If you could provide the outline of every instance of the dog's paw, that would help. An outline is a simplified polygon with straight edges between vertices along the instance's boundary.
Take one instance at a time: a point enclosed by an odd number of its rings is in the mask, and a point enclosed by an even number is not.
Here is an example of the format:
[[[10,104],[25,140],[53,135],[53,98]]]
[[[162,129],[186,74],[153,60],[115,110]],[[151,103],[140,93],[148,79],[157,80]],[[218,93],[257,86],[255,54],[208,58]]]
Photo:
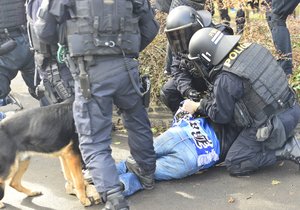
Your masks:
[[[0,209],[5,208],[5,204],[1,201],[0,202]]]
[[[42,195],[42,192],[38,191],[34,191],[30,192],[27,196],[29,197],[33,197]]]
[[[93,204],[97,204],[101,203],[101,199],[100,195],[97,191],[94,185],[89,184],[89,185],[86,186],[86,193],[87,197],[89,197]]]
[[[94,204],[93,203],[88,197],[83,198],[79,199],[81,203],[84,207],[88,207]]]
[[[72,195],[76,195],[76,191],[72,183],[68,182],[66,182],[65,185],[65,190],[67,194]]]

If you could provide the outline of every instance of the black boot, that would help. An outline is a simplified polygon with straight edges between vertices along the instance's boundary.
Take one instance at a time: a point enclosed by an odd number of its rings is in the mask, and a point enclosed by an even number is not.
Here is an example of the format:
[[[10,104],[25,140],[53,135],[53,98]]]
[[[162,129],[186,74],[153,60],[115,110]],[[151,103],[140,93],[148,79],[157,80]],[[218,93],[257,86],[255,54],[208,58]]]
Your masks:
[[[123,190],[121,186],[120,186],[101,194],[101,196],[104,203],[105,201],[105,207],[101,210],[129,210],[129,205],[122,193]]]
[[[300,166],[300,141],[298,140],[293,136],[289,138],[285,144],[281,149],[276,150],[275,154],[278,160],[289,160],[294,162]]]
[[[129,172],[131,172],[137,175],[144,189],[145,189],[149,190],[154,188],[154,175],[153,173],[149,174],[147,174],[143,171],[132,157],[128,157],[125,163]]]

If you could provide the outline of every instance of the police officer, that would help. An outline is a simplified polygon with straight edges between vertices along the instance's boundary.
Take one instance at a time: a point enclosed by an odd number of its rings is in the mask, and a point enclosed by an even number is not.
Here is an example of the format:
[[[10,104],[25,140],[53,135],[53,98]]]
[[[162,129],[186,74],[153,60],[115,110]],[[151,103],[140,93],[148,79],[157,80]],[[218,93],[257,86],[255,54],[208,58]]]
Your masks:
[[[154,185],[153,174],[155,170],[155,155],[153,147],[153,138],[147,113],[143,103],[142,93],[140,91],[138,64],[137,58],[140,51],[144,49],[153,39],[157,34],[159,27],[154,17],[150,4],[147,0],[126,1],[122,0],[106,1],[101,0],[71,1],[47,1],[43,0],[35,29],[39,37],[46,40],[57,40],[56,26],[59,22],[62,32],[66,32],[66,43],[69,53],[66,58],[75,80],[75,99],[73,108],[76,127],[79,134],[81,151],[84,160],[93,177],[93,182],[102,199],[106,204],[104,209],[129,209],[129,205],[122,194],[122,188],[120,184],[114,161],[111,155],[112,104],[116,104],[122,112],[124,124],[128,131],[128,140],[132,158],[127,163],[127,167],[139,177],[144,189],[152,189]]]
[[[228,26],[230,26],[230,23],[231,19],[228,13],[228,7],[225,5],[224,4],[222,0],[219,0],[218,3],[218,8],[221,20],[222,23]]]
[[[272,4],[271,17],[270,24],[269,24],[272,35],[273,40],[275,47],[278,52],[280,56],[278,60],[278,61],[288,76],[292,74],[293,65],[292,62],[292,50],[291,45],[290,34],[288,29],[286,25],[286,20],[289,14],[290,15],[294,11],[298,4],[299,4],[300,0],[272,0]]]
[[[225,160],[225,164],[231,175],[236,176],[246,175],[262,167],[274,164],[276,160],[283,159],[291,160],[300,165],[300,142],[293,137],[293,132],[299,120],[300,114],[300,108],[294,93],[289,86],[283,70],[267,49],[258,44],[245,44],[239,43],[240,36],[226,35],[214,28],[204,28],[195,33],[190,41],[189,48],[189,58],[197,65],[205,66],[205,68],[198,68],[214,86],[212,99],[207,99],[203,98],[198,102],[189,101],[183,108],[190,111],[197,111],[201,114],[207,116],[217,123],[234,125],[242,130],[230,148]]]
[[[24,0],[2,0],[0,3],[0,99],[4,99],[9,94],[10,90],[10,84],[11,80],[15,78],[20,69],[23,79],[28,87],[29,92],[32,96],[36,97],[34,92],[35,88],[34,79],[35,72],[34,71],[34,61],[33,54],[30,50],[28,39],[26,32],[26,18],[25,13]]]
[[[264,1],[260,4],[264,7],[265,13],[265,17],[268,24],[268,26],[271,30],[271,24],[270,26],[271,20],[271,14],[272,14],[271,10],[272,10],[271,8],[272,0],[262,0]]]
[[[206,0],[174,0],[170,1],[162,0],[156,0],[155,4],[157,8],[163,12],[168,13],[178,6],[183,6],[183,5],[191,7],[196,10],[202,10],[204,9]],[[172,58],[172,52],[171,47],[167,44],[166,50],[167,49],[165,60],[164,73],[168,75],[171,75],[171,66],[173,61]]]
[[[207,86],[201,74],[197,71],[195,71],[194,65],[187,59],[188,47],[189,41],[192,35],[198,30],[203,27],[214,26],[227,33],[233,34],[233,30],[225,25],[218,24],[216,25],[212,23],[212,18],[210,13],[204,10],[197,11],[191,7],[187,6],[178,6],[171,11],[168,16],[166,22],[166,27],[165,32],[172,50],[174,53],[171,69],[172,77],[165,83],[160,92],[160,100],[171,110],[173,114],[178,110],[180,102],[187,98],[197,101],[200,99],[200,94],[207,90]]]
[[[63,61],[59,62],[57,60],[57,55],[58,47],[57,43],[49,45],[39,40],[34,29],[34,25],[36,21],[37,17],[36,17],[38,9],[39,9],[43,0],[28,0],[26,9],[28,24],[28,34],[31,42],[31,46],[35,53],[35,60],[36,68],[41,78],[41,82],[38,86],[36,90],[37,95],[41,98],[41,105],[44,106],[61,102],[73,96],[74,96],[74,81],[70,71],[66,65]]]
[[[243,9],[243,4],[240,4],[239,7],[241,7],[237,10],[236,17],[236,34],[242,34],[244,30],[245,24],[245,13]]]

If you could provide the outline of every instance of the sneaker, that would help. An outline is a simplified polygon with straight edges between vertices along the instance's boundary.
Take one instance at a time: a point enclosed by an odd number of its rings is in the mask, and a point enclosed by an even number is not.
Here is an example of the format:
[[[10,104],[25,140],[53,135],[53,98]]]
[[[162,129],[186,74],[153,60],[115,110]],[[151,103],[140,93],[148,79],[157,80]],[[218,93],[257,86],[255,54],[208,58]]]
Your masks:
[[[89,184],[93,184],[92,175],[91,175],[89,170],[87,169],[83,169],[82,171],[85,182],[86,180]]]
[[[300,141],[295,138],[297,137],[293,136],[289,138],[283,148],[276,150],[275,154],[278,160],[289,160],[299,165],[300,168]]]
[[[153,173],[149,174],[147,174],[143,171],[132,157],[128,157],[125,164],[126,164],[128,171],[133,173],[137,175],[144,189],[145,189],[149,190],[154,188],[154,175]]]
[[[22,108],[23,110],[23,106],[18,99],[11,94],[8,94],[6,98],[6,105],[8,104],[17,105],[21,111]]]

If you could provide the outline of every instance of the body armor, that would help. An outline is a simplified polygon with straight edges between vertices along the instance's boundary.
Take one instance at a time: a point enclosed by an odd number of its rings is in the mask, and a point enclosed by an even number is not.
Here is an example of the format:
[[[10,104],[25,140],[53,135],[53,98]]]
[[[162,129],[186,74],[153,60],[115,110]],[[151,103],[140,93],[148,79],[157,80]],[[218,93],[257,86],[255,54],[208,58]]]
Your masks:
[[[4,33],[7,29],[8,33],[13,30],[18,29],[23,25],[24,26],[26,25],[25,10],[24,4],[24,0],[1,0],[0,3],[0,33]]]
[[[224,64],[223,70],[233,73],[245,80],[244,95],[241,100],[236,103],[234,118],[237,125],[245,127],[258,127],[265,123],[270,117],[293,105],[295,101],[293,91],[289,88],[287,79],[285,74],[281,68],[268,50],[260,45],[256,44],[246,45],[239,45],[230,52]]]
[[[67,21],[67,33],[68,47],[71,57],[87,55],[120,55],[124,54],[128,55],[132,54],[136,55],[140,49],[141,37],[138,23],[139,17],[134,15],[132,0],[113,0],[109,1],[99,0],[75,0],[71,17],[72,19]]]

